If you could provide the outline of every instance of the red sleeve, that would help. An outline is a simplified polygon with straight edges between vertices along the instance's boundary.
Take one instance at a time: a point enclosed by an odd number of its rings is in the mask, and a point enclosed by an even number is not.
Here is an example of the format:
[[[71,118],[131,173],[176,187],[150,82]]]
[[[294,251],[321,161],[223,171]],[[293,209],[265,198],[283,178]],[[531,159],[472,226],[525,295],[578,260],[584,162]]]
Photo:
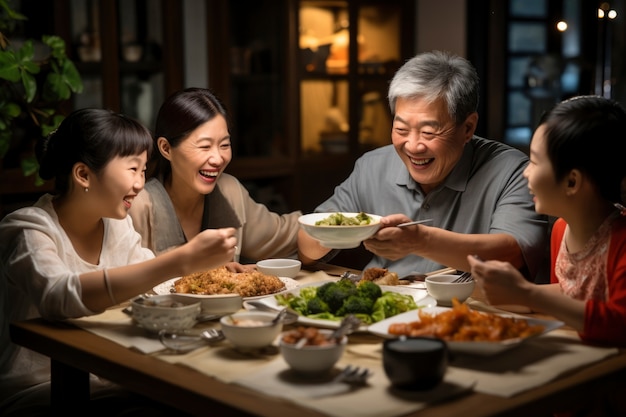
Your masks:
[[[590,343],[605,344],[622,347],[626,347],[626,217],[620,217],[613,226],[607,262],[608,301],[590,300],[586,303],[584,331],[580,336],[585,341]]]
[[[563,237],[567,223],[563,219],[559,218],[555,222],[552,228],[551,235],[551,243],[550,252],[551,256],[550,271],[550,283],[558,283],[558,280],[555,274],[555,268],[556,260]]]

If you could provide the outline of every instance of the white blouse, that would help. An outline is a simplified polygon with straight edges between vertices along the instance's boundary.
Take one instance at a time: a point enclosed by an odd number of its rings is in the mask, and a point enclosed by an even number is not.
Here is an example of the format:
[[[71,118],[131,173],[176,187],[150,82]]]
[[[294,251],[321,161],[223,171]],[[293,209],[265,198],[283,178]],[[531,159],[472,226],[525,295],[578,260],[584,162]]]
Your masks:
[[[0,310],[1,316],[0,339],[0,402],[12,394],[32,385],[50,380],[49,359],[12,343],[9,334],[9,322],[38,317],[54,320],[59,320],[97,314],[82,303],[79,275],[87,272],[131,264],[153,258],[155,254],[141,246],[141,237],[133,228],[130,217],[121,220],[105,218],[102,251],[97,265],[86,262],[77,254],[69,238],[60,224],[52,203],[52,195],[46,194],[37,201],[34,206],[20,209],[8,214],[0,223]]]

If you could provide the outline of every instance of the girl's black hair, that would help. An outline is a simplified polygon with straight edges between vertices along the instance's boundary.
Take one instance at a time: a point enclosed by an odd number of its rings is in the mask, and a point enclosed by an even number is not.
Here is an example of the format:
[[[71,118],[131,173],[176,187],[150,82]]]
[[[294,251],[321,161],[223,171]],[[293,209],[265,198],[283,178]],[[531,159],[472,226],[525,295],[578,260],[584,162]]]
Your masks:
[[[152,137],[148,129],[136,120],[121,114],[102,109],[80,109],[73,112],[64,119],[57,130],[38,142],[35,149],[39,165],[39,175],[43,180],[55,179],[56,193],[63,194],[68,191],[70,174],[73,166],[78,162],[85,163],[97,176],[109,161],[118,156],[138,155],[146,150],[150,158],[153,145]]]
[[[611,202],[622,202],[621,193],[621,184],[626,175],[626,113],[623,107],[615,101],[598,96],[578,96],[560,103],[542,117],[540,123],[545,125],[545,133],[547,154],[553,166],[556,180],[562,180],[570,170],[577,169],[587,174],[597,187],[601,196]]]

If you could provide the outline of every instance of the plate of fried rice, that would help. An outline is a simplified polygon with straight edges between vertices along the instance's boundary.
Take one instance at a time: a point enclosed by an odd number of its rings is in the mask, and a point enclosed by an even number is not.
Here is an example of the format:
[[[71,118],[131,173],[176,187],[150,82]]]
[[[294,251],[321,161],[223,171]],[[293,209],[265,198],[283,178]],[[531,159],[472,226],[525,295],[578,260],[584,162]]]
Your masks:
[[[291,278],[268,275],[255,271],[237,273],[229,271],[224,267],[214,269],[168,280],[154,287],[153,291],[158,294],[167,294],[174,293],[188,295],[202,298],[206,297],[221,296],[228,294],[238,294],[245,300],[259,299],[267,296],[294,289],[298,287],[298,282]]]

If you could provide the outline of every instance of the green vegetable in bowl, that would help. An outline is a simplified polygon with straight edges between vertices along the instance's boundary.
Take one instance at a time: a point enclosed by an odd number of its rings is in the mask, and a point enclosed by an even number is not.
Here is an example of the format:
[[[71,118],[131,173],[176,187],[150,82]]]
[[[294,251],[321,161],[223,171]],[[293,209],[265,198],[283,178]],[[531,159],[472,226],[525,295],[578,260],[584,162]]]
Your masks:
[[[418,308],[413,298],[408,295],[391,292],[383,292],[380,286],[370,281],[361,281],[358,285],[349,280],[342,280],[335,282],[329,282],[317,287],[302,287],[298,295],[291,293],[275,295],[278,305],[288,306],[302,315],[312,319],[319,319],[339,321],[348,314],[353,314],[365,324],[371,324],[401,313]]]
[[[346,216],[341,213],[335,213],[323,219],[316,221],[314,225],[321,226],[350,226],[367,225],[372,222],[372,218],[365,213],[360,211],[356,216],[352,217]]]

